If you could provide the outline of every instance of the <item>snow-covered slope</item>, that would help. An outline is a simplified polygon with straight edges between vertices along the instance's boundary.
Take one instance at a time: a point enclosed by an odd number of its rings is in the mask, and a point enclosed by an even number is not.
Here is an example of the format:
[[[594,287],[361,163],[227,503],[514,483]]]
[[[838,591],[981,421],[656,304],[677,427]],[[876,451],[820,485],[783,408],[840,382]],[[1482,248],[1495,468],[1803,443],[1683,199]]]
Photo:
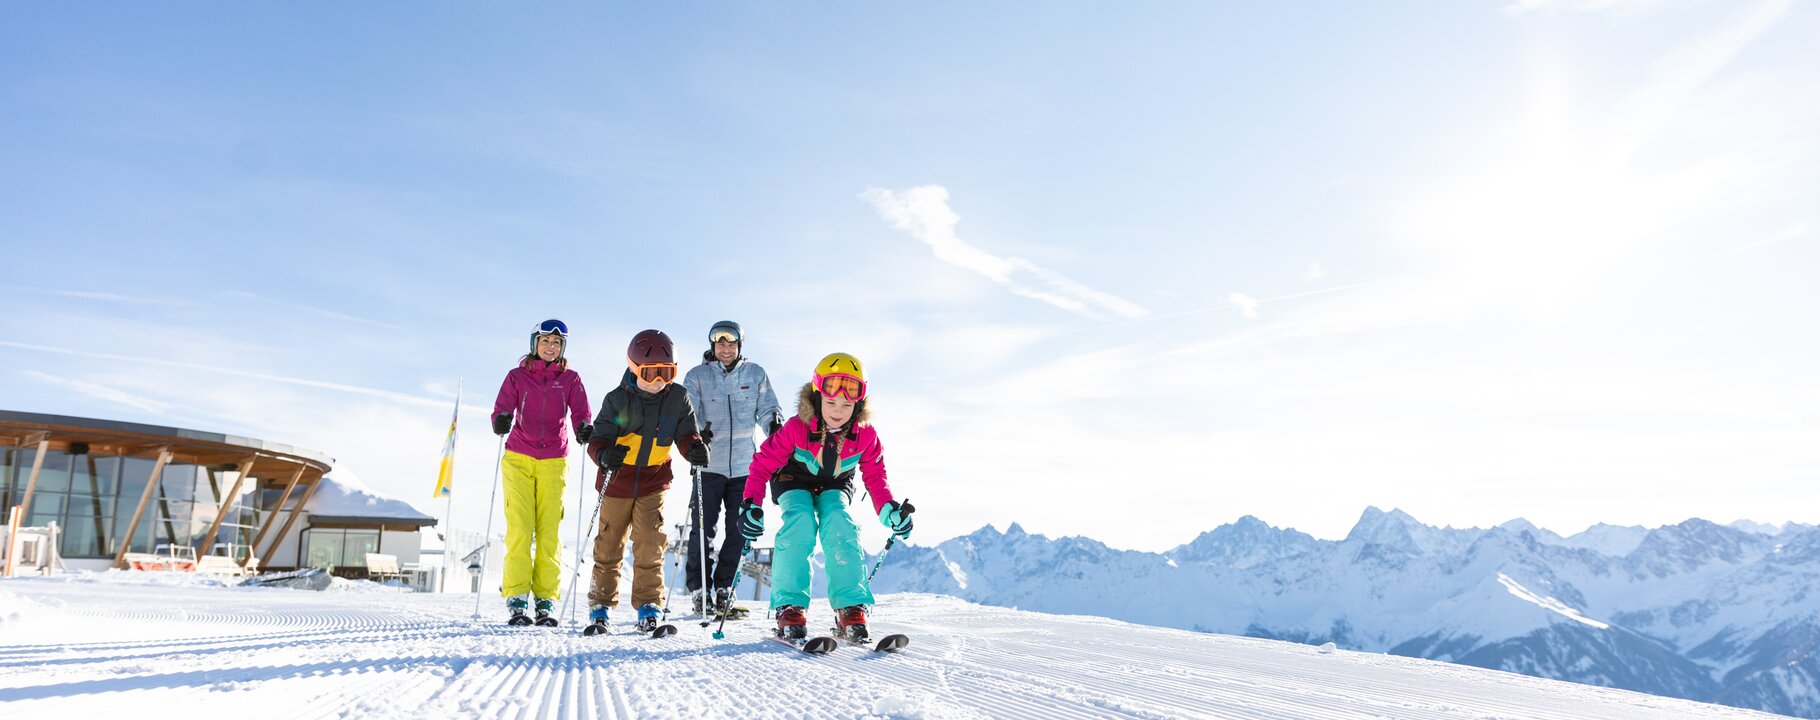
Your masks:
[[[914,634],[913,645],[894,657],[844,647],[829,657],[812,657],[763,641],[765,620],[731,623],[724,641],[684,619],[680,635],[659,641],[624,633],[586,639],[572,629],[527,629],[469,621],[473,596],[308,591],[222,587],[121,573],[0,581],[0,717],[517,718],[1232,718],[1289,720],[1545,718],[1569,720],[1765,718],[1761,713],[1424,660],[979,606],[949,597],[914,594],[886,596],[873,616],[875,628]],[[1049,558],[1065,566],[1070,552],[1093,552],[1074,547]],[[814,609],[812,621],[826,621],[825,608]]]
[[[1247,517],[1163,554],[1114,550],[1084,537],[1046,538],[1015,526],[1002,533],[989,528],[930,547],[905,546],[875,583],[880,591],[945,593],[982,603],[1048,612],[1097,614],[1145,624],[1276,639],[1441,660],[1664,695],[1720,702],[1804,717],[1820,717],[1820,592],[1820,530],[1802,526],[1720,525],[1698,519],[1654,529],[1600,525],[1566,539],[1517,519],[1489,529],[1433,528],[1401,512],[1373,508],[1342,541],[1321,541]]]

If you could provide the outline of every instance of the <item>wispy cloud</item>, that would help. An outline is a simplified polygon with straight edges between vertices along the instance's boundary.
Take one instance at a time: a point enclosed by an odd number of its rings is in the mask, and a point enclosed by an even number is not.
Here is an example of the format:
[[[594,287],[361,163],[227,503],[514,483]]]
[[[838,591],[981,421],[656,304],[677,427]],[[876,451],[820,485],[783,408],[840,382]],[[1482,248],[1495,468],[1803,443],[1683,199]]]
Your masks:
[[[231,298],[242,300],[250,300],[333,319],[362,324],[393,330],[401,329],[401,326],[303,304],[284,302],[253,293],[242,291],[226,291],[224,294]]]
[[[120,390],[94,383],[52,375],[34,370],[28,370],[23,373],[29,377],[40,382],[64,388],[108,402],[126,406],[156,415],[163,415],[171,408],[170,404],[136,395]]]
[[[1239,309],[1246,319],[1256,319],[1258,315],[1258,308],[1260,301],[1244,294],[1235,292],[1230,294],[1227,299],[1228,304]]]
[[[1519,15],[1543,12],[1560,12],[1603,13],[1620,16],[1644,13],[1662,5],[1665,0],[1516,0],[1504,7],[1504,12],[1511,15]]]
[[[1311,262],[1302,275],[1303,281],[1313,281],[1325,279],[1328,275],[1319,262]]]
[[[44,346],[0,340],[0,347],[5,347],[57,354],[188,369],[320,389],[330,390],[391,400],[408,404],[435,407],[446,407],[446,399],[431,398],[372,388],[291,377],[251,372],[230,368],[154,358],[139,357]]]
[[[1803,221],[1794,224],[1771,236],[1740,246],[1733,254],[1739,254],[1779,244],[1809,235],[1812,231],[1812,226],[1809,222]]]
[[[900,193],[878,188],[869,188],[860,195],[894,228],[908,233],[931,247],[937,259],[987,277],[1018,295],[1041,301],[1088,317],[1099,317],[1103,310],[1125,318],[1145,317],[1149,311],[1129,301],[1085,285],[1024,259],[999,257],[970,244],[958,236],[956,230],[960,217],[950,208],[947,188],[940,186],[918,186]]]
[[[136,305],[177,306],[189,304],[182,301],[169,299],[136,297],[104,292],[42,288],[6,284],[0,286],[0,288],[21,292],[59,297]]]

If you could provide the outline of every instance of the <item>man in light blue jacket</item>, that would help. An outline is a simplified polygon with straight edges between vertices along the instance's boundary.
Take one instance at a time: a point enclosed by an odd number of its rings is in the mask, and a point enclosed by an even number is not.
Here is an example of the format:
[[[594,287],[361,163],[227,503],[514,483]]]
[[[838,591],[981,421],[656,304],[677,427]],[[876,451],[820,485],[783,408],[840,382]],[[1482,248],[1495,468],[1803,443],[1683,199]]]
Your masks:
[[[762,424],[769,435],[782,425],[784,419],[771,383],[763,368],[743,358],[743,333],[738,323],[722,320],[711,327],[709,334],[711,348],[703,354],[703,362],[686,373],[684,384],[700,425],[712,428],[711,463],[702,470],[699,490],[692,492],[686,582],[696,612],[726,613],[732,606],[732,590],[743,540],[738,530],[738,512],[751,459],[756,450],[754,429]],[[704,592],[703,544],[708,546],[709,555],[704,571],[711,580],[712,594]],[[712,547],[723,516],[725,531],[718,553]],[[699,535],[705,529],[706,541]]]

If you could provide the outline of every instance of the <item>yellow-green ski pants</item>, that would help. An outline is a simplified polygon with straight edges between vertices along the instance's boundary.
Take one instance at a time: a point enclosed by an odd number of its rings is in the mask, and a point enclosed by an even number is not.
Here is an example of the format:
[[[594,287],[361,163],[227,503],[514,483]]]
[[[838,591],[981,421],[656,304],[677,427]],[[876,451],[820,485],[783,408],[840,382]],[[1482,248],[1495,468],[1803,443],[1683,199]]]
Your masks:
[[[561,573],[560,553],[562,545],[558,532],[563,516],[563,498],[566,458],[537,459],[507,450],[501,463],[506,525],[504,572],[501,594],[506,597],[520,596],[529,591],[537,598],[558,599]]]

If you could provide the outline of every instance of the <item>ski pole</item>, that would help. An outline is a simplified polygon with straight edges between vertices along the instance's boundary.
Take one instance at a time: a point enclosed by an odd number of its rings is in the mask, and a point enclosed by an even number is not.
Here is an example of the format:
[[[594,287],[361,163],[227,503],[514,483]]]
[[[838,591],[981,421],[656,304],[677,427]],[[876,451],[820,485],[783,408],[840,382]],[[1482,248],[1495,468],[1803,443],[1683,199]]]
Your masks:
[[[750,550],[750,543],[742,543],[741,553],[736,566],[736,572],[733,586],[730,589],[730,601],[737,596],[737,591],[743,575],[743,567]],[[712,637],[717,640],[725,638],[724,629],[726,620],[730,612],[723,612],[716,630],[712,633]],[[703,626],[707,626],[704,621]]]
[[[887,541],[883,549],[866,577],[868,589],[873,578],[882,565],[886,556],[895,543],[896,537],[895,532]],[[900,516],[907,516],[914,512],[914,507],[906,498],[900,505]]]
[[[575,607],[574,592],[581,571],[583,554],[586,547],[585,538],[592,535],[597,522],[606,487],[610,483],[612,473],[608,473],[608,478],[602,485],[597,497],[597,502],[593,512],[590,516],[587,526],[587,530],[582,537],[582,541],[578,542],[576,566],[571,578],[568,596],[571,608]],[[573,609],[568,613],[573,619]]]
[[[703,593],[703,605],[700,626],[704,628],[709,624],[707,613],[710,581],[708,577],[707,564],[708,560],[706,548],[707,541],[704,522],[705,504],[700,468],[692,465],[691,470],[694,486],[696,513],[696,523],[695,532],[699,539],[699,554],[698,564],[700,585],[698,589]],[[712,437],[712,423],[708,422],[702,430]]]
[[[483,547],[491,542],[491,527],[500,486],[500,476],[505,440],[505,435],[500,435],[498,449],[495,466],[495,474],[489,507],[486,530],[483,540]],[[480,614],[481,591],[477,590],[476,595],[475,607],[472,619],[479,620]],[[487,551],[483,552],[480,558],[481,569],[480,576],[484,584]]]
[[[575,625],[573,592],[574,586],[574,579],[579,575],[582,559],[582,512],[585,505],[585,493],[582,489],[585,480],[586,450],[584,445],[583,452],[584,459],[577,463],[576,484],[578,490],[576,523],[577,529],[577,547],[576,558],[572,571],[572,578],[569,591],[564,597],[565,606],[563,614],[571,623]]]

